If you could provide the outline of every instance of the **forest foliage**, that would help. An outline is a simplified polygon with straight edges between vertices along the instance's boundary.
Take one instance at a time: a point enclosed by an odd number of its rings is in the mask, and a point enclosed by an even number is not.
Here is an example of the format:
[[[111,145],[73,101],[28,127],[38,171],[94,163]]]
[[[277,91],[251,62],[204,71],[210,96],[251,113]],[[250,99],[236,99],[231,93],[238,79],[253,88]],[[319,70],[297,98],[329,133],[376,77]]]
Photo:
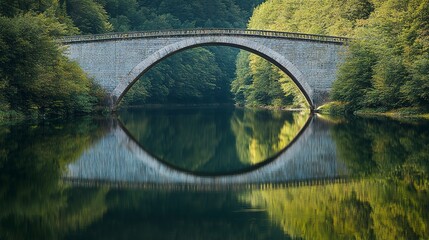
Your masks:
[[[185,1],[171,0],[154,1],[144,0],[61,0],[20,1],[6,0],[0,2],[0,117],[6,112],[14,112],[18,115],[66,115],[89,112],[103,101],[103,92],[77,65],[66,58],[53,39],[58,36],[66,35],[163,29],[223,27],[228,28],[243,28],[260,29],[353,37],[345,62],[340,68],[332,93],[332,100],[345,103],[348,111],[370,108],[386,110],[408,107],[427,109],[429,104],[429,0],[326,0],[322,1],[278,0],[268,0],[261,4],[262,0],[243,1],[239,0],[216,0],[206,3],[196,0]],[[125,105],[149,103],[205,103],[234,101],[242,105],[306,106],[306,102],[299,90],[287,75],[272,64],[255,55],[245,52],[238,53],[237,49],[221,47],[204,47],[181,52],[155,66],[139,80],[123,100]]]
[[[244,51],[240,51],[236,61],[236,77],[231,84],[231,91],[234,96],[234,100],[238,105],[255,106],[269,106],[282,107],[286,106],[293,107],[305,107],[308,105],[304,96],[290,78],[280,69],[272,63],[255,54]]]
[[[0,2],[0,117],[4,118],[11,114],[40,116],[55,115],[67,115],[90,112],[104,100],[104,93],[76,64],[64,57],[63,52],[54,41],[55,37],[66,35],[129,31],[212,27],[243,28],[251,14],[252,9],[262,0],[243,1],[235,0],[216,0],[206,4],[198,0],[188,1],[162,0],[157,2],[141,0],[60,0],[22,1],[6,0]],[[235,56],[239,50],[228,48],[206,47],[183,52],[159,64],[150,71],[137,83],[124,100],[125,104],[156,103],[177,102],[181,103],[216,102],[231,102],[230,85],[235,73]]]
[[[63,7],[58,1],[45,1],[2,1],[0,5],[0,118],[7,117],[13,112],[15,116],[30,115],[35,117],[56,116],[64,116],[82,113],[88,113],[94,110],[95,106],[103,99],[104,93],[83,71],[76,63],[71,61],[63,55],[63,49],[59,47],[54,38],[63,35],[79,33],[79,29],[74,25],[70,16],[65,13]]]
[[[403,1],[391,0],[386,1],[374,2],[375,10],[368,19],[362,22],[360,27],[356,28],[354,36],[356,40],[352,45],[345,64],[341,67],[334,88],[332,96],[334,100],[346,102],[350,110],[366,108],[384,109],[388,110],[405,107],[416,107],[428,110],[429,104],[429,0],[413,0]],[[358,91],[360,96],[354,96]]]
[[[174,55],[156,65],[140,78],[124,97],[123,105],[138,105],[148,103],[232,103],[230,85],[235,76],[235,60],[238,53],[238,49],[226,47],[212,46],[192,49]],[[113,0],[102,0],[101,2],[111,17],[111,21],[114,27],[114,31],[129,31],[198,28],[244,28],[255,6],[263,1],[261,0],[242,1],[236,0],[217,0],[206,2],[195,0],[186,1],[168,0],[159,1],[139,0],[129,0],[125,1]]]
[[[353,38],[345,62],[340,68],[337,79],[333,86],[332,99],[345,103],[348,111],[370,108],[386,110],[407,107],[429,108],[429,98],[429,4],[429,0],[351,0],[343,1],[337,0],[311,1],[289,0],[268,0],[256,8],[248,24],[248,28],[317,34],[345,36]],[[257,74],[252,72],[248,85],[245,89],[245,102],[260,101],[252,98],[255,92],[260,90],[253,87],[257,81]],[[237,63],[237,77],[235,82],[240,83],[241,79],[250,78],[243,73],[244,66],[253,66],[252,60],[248,56],[247,59],[239,59]],[[236,99],[243,99],[242,89],[233,89]],[[260,74],[275,70],[266,67],[259,70]]]

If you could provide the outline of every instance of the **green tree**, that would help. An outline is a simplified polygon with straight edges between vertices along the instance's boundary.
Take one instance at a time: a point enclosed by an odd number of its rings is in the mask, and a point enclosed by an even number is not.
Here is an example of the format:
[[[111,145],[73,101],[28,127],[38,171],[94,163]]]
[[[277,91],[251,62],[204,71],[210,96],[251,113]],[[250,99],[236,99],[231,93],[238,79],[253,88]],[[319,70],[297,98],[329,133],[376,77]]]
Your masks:
[[[253,81],[249,65],[248,60],[250,53],[241,50],[237,56],[236,64],[237,68],[236,73],[236,77],[231,84],[231,91],[234,96],[234,101],[240,105],[245,105],[249,96],[252,91],[252,83]]]
[[[214,54],[203,48],[197,48],[190,51],[181,52],[176,54],[157,65],[146,74],[139,80],[135,84],[125,96],[124,103],[130,105],[144,103],[170,103],[174,102],[185,103],[221,101],[223,99],[215,99],[217,95],[213,95],[218,87],[218,80],[217,76],[221,74],[218,66],[214,64],[215,60]]]
[[[5,0],[0,3],[0,16],[2,15],[10,18],[27,13],[43,14],[48,17],[51,22],[56,22],[61,23],[64,31],[59,34],[66,35],[71,35],[79,33],[79,29],[76,28],[71,18],[67,14],[65,10],[65,5],[64,1],[51,0],[27,1]]]
[[[79,28],[82,33],[89,34],[104,33],[112,30],[112,26],[108,19],[109,18],[105,10],[102,5],[93,0],[66,0],[66,7],[67,13],[71,18],[76,26]]]
[[[172,89],[174,81],[181,81],[189,85],[198,84],[194,87],[188,86],[177,101],[182,102],[184,98],[197,102],[231,102],[230,84],[235,75],[235,60],[238,50],[222,47],[206,47],[204,48],[214,54],[214,60],[205,56],[206,51],[194,50],[185,54],[195,58],[189,63],[202,63],[193,65],[182,62],[183,58],[173,56],[172,60],[168,59],[160,63],[142,78],[143,83],[138,82],[127,95],[127,101],[131,104],[140,104],[148,101],[161,103],[166,101],[165,95],[176,90]],[[196,0],[187,1],[169,0],[156,1],[140,0],[128,0],[124,1],[112,0],[103,0],[99,3],[105,7],[115,31],[153,30],[170,29],[212,27],[244,27],[253,7],[261,1],[255,0],[237,3],[233,0],[217,0],[206,3]],[[192,81],[197,73],[204,73],[204,78],[209,79],[216,78],[214,87],[209,92],[205,92],[209,97],[195,98],[196,89],[201,89],[200,83],[207,81],[203,78],[199,81]],[[206,69],[196,69],[202,66]],[[220,71],[211,71],[214,69],[220,69]],[[189,67],[183,69],[182,65]],[[165,76],[164,72],[170,73]],[[170,71],[174,69],[174,74]],[[129,101],[132,97],[134,101]],[[143,79],[152,79],[148,81]]]
[[[404,53],[404,64],[407,69],[409,69],[410,76],[401,89],[401,91],[404,95],[405,100],[411,104],[425,107],[429,106],[429,50],[429,1],[421,1],[415,0],[409,2],[408,9],[409,14],[405,15],[409,18],[410,25],[409,28],[404,31],[402,36],[405,40]]]
[[[371,51],[371,47],[367,46],[362,43],[365,47],[360,46],[359,43],[355,43],[350,46],[349,54],[346,59],[344,64],[340,67],[337,81],[334,82],[332,92],[332,98],[335,100],[347,102],[350,109],[361,108],[365,106],[365,102],[368,101],[367,96],[367,92],[373,87],[371,80],[373,73],[374,64],[378,61],[376,55]]]
[[[57,114],[61,115],[91,111],[97,99],[90,95],[93,85],[91,81],[77,65],[66,58],[52,37],[67,32],[64,25],[51,19],[43,14],[36,15],[26,14],[12,18],[0,17],[0,32],[1,54],[0,78],[1,86],[8,89],[3,94],[3,100],[11,109],[29,114]]]
[[[248,28],[270,30],[296,32],[302,32],[316,34],[351,36],[352,30],[361,18],[367,18],[373,10],[372,3],[364,0],[351,0],[347,1],[331,0],[323,1],[275,0],[268,0],[257,7],[249,21]],[[243,99],[243,96],[247,96],[246,104],[267,105],[278,105],[282,106],[287,105],[306,106],[304,98],[290,77],[271,65],[259,60],[255,60],[253,56],[249,56],[247,60],[237,65],[237,71],[236,78],[233,83],[233,91],[237,99]],[[240,89],[236,87],[241,80],[249,78],[245,72],[246,64],[252,70],[251,74],[252,82],[252,86]],[[244,90],[246,89],[247,94],[243,94]],[[360,15],[361,11],[365,12]]]
[[[410,0],[406,1],[388,0],[374,3],[376,10],[369,18],[362,22],[362,27],[356,28],[355,35],[359,42],[350,48],[350,55],[358,56],[362,59],[372,58],[371,61],[361,62],[353,57],[348,58],[340,71],[337,83],[334,84],[333,99],[347,102],[350,111],[366,108],[379,108],[386,110],[404,107],[428,108],[427,98],[428,82],[428,43],[427,25],[429,2],[425,0]],[[344,90],[344,93],[339,93]]]
[[[299,32],[319,34],[349,36],[354,38],[345,61],[339,72],[337,82],[333,85],[332,99],[346,103],[346,109],[351,112],[365,108],[372,108],[387,110],[404,107],[416,107],[424,109],[428,109],[428,60],[429,52],[428,24],[429,0],[349,0],[345,1],[333,0],[320,1],[276,0],[268,0],[256,8],[248,26],[250,28]]]
[[[285,73],[273,64],[262,58],[254,54],[249,54],[242,51],[237,58],[236,79],[231,84],[231,90],[235,97],[237,103],[244,105],[267,106],[275,106],[279,107],[284,106],[305,106],[305,100],[299,89]]]

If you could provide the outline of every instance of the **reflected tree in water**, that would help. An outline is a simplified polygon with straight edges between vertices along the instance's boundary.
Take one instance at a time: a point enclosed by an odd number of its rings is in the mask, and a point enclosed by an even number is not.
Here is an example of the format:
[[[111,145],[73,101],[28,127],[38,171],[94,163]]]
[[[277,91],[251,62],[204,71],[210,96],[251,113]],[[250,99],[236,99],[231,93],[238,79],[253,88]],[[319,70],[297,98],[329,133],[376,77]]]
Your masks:
[[[429,172],[429,125],[424,122],[403,122],[389,121],[377,119],[351,119],[348,123],[336,125],[332,130],[332,134],[337,144],[338,151],[342,158],[355,175],[377,176],[394,181],[403,181],[409,183],[414,188],[426,188]]]
[[[233,239],[284,239],[295,238],[320,239],[429,239],[429,215],[428,136],[427,124],[405,123],[355,119],[338,124],[330,130],[337,143],[339,153],[355,177],[347,183],[318,186],[305,186],[288,188],[218,192],[186,192],[155,189],[141,190],[113,190],[106,187],[94,188],[71,187],[60,180],[66,165],[74,160],[106,132],[90,120],[68,124],[32,125],[1,127],[0,134],[0,210],[0,238],[5,239],[90,239],[98,237],[107,239],[147,237],[152,238],[188,238],[193,235],[195,239],[220,238],[227,236]],[[256,126],[242,121],[246,113],[237,113],[235,117],[250,128]],[[285,125],[279,123],[277,135],[268,135],[278,140]],[[300,114],[292,118],[285,118],[285,124],[302,119]],[[252,119],[264,118],[256,114],[247,113],[247,118]],[[246,136],[263,136],[264,133]],[[271,224],[266,222],[267,216]]]
[[[252,165],[260,163],[280,152],[283,149],[296,137],[307,121],[309,117],[307,113],[287,114],[281,111],[275,112],[249,110],[247,109],[242,112],[235,113],[231,119],[231,128],[236,138],[236,147],[238,156],[241,162]]]
[[[70,230],[88,224],[89,212],[95,216],[100,216],[100,210],[96,211],[102,205],[98,203],[92,205],[87,203],[79,206],[73,203],[68,197],[70,189],[59,181],[67,165],[75,160],[100,137],[104,134],[103,128],[95,127],[93,122],[88,119],[77,120],[73,123],[53,123],[31,124],[0,127],[0,177],[1,181],[0,192],[0,239],[57,239],[59,232],[66,232]]]
[[[429,186],[428,182],[429,152],[429,129],[426,123],[406,123],[378,120],[349,119],[347,122],[339,124],[332,128],[332,134],[336,142],[339,153],[355,178],[349,183],[320,186],[309,186],[296,188],[256,190],[242,195],[240,200],[250,204],[254,207],[265,208],[272,221],[281,226],[284,232],[294,237],[313,239],[425,239],[429,238]]]

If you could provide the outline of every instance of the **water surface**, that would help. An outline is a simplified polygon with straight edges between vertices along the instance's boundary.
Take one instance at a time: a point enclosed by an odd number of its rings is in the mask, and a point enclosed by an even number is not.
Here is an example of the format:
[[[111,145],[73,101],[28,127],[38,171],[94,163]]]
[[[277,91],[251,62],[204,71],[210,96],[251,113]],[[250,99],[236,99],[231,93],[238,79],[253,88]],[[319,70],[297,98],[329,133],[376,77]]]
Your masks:
[[[283,132],[290,132],[303,115],[270,113],[259,113],[230,109],[203,109],[195,110],[149,109],[120,115],[119,120],[112,118],[86,118],[38,123],[28,123],[0,126],[0,239],[291,239],[429,239],[429,123],[422,121],[403,122],[381,119],[325,119],[314,115],[308,122],[306,117],[297,137],[286,138],[286,151],[271,151],[281,144]],[[179,142],[201,140],[201,146],[231,147],[224,153],[199,153],[195,150],[186,152],[186,142],[175,149],[172,143],[157,147],[163,132],[168,138],[178,136]],[[253,138],[258,140],[258,154],[251,154]],[[166,150],[181,154],[181,158],[189,161],[181,162]],[[191,133],[197,124],[208,130]],[[241,156],[261,156],[258,161],[248,160]],[[276,156],[264,165],[266,157]],[[150,153],[137,149],[142,146]],[[182,118],[188,125],[179,124]],[[271,126],[264,126],[263,122],[269,122]],[[238,146],[244,146],[241,154]],[[204,156],[200,162],[197,156]],[[234,170],[228,169],[230,163]]]

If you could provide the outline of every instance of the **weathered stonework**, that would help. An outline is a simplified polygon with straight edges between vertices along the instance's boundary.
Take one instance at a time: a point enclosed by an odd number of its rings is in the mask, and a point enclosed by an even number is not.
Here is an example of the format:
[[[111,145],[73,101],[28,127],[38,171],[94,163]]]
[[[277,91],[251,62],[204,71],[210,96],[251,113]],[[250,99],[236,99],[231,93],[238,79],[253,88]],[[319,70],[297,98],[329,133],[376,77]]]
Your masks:
[[[111,94],[112,105],[114,109],[123,96],[139,77],[161,60],[179,51],[195,47],[207,45],[225,45],[240,48],[257,54],[267,59],[279,67],[291,77],[301,90],[312,107],[317,107],[325,102],[336,76],[338,66],[342,61],[348,39],[337,37],[266,31],[246,30],[214,29],[208,30],[191,30],[165,31],[79,36],[74,36],[61,39],[62,43],[68,47],[66,52],[71,59],[77,61],[83,69]]]

